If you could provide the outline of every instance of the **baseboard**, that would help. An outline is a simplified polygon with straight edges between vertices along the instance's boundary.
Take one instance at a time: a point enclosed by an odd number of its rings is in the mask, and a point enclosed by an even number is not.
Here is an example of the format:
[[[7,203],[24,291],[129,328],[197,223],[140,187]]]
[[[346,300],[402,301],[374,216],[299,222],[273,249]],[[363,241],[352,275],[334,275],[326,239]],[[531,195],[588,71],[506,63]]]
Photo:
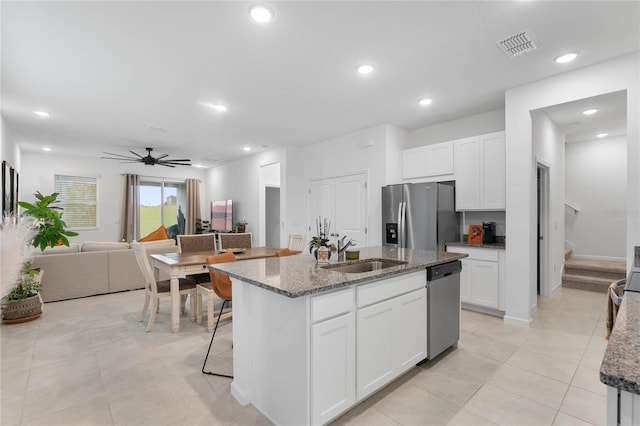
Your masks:
[[[562,287],[562,282],[559,282],[552,288],[550,292],[550,296],[552,295]]]
[[[230,387],[232,396],[243,406],[248,404],[251,402],[250,395],[247,393],[241,390],[235,381],[233,382],[232,382]]]
[[[626,258],[613,257],[599,256],[586,255],[582,255],[576,254],[574,251],[573,258],[576,259],[593,260],[614,261],[626,262]]]
[[[470,310],[499,317],[503,317],[504,315],[504,311],[502,311],[495,309],[467,303],[465,302],[461,302],[461,307],[464,309]]]
[[[527,320],[510,316],[505,315],[503,318],[504,322],[508,324],[529,328],[531,327],[532,321],[531,319]]]

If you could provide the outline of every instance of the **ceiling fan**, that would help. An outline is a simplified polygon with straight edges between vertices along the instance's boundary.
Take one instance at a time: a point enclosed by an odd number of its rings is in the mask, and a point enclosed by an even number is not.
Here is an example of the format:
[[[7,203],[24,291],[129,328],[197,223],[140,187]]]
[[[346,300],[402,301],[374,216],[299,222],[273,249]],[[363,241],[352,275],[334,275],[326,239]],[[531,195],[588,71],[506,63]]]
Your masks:
[[[143,156],[133,151],[128,151],[135,156],[124,155],[105,152],[103,153],[115,157],[100,157],[104,159],[121,160],[122,163],[129,163],[140,162],[146,165],[160,165],[169,167],[182,166],[191,166],[190,159],[165,159],[169,154],[164,154],[154,158],[151,154],[152,148],[145,148],[147,152],[147,156]]]

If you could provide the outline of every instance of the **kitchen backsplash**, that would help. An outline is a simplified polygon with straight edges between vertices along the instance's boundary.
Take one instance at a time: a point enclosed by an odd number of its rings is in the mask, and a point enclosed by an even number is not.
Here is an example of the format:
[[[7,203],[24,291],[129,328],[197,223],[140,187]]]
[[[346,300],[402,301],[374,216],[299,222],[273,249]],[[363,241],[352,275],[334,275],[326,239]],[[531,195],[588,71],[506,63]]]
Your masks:
[[[474,224],[482,225],[482,222],[486,221],[495,222],[496,224],[496,236],[500,236],[502,237],[506,236],[505,223],[506,223],[504,211],[467,211],[460,213],[461,228],[459,234],[464,235],[468,234],[469,225]]]

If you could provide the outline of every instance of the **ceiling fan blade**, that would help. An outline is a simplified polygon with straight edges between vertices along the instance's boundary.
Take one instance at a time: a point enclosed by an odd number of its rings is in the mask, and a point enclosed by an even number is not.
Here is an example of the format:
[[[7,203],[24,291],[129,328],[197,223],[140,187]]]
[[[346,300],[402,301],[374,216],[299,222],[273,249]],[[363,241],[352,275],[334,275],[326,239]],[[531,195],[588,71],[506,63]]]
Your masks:
[[[168,167],[175,168],[175,166],[167,163],[158,163],[156,164]]]
[[[170,154],[164,154],[155,158],[157,159],[155,160],[159,160],[168,156]]]
[[[103,152],[103,154],[111,155],[114,156],[121,157],[129,159],[129,158],[134,159],[135,159],[135,157],[127,156],[124,155],[111,153],[107,152]]]
[[[122,157],[124,158],[110,157],[99,157],[102,159],[117,160],[121,161],[125,160],[129,160],[132,162],[138,162],[139,160],[134,158]]]
[[[139,158],[144,158],[142,155],[138,154],[133,151],[130,150],[129,152],[130,152]]]
[[[166,160],[161,160],[164,161],[181,162],[188,162],[192,161],[189,159],[168,159]]]

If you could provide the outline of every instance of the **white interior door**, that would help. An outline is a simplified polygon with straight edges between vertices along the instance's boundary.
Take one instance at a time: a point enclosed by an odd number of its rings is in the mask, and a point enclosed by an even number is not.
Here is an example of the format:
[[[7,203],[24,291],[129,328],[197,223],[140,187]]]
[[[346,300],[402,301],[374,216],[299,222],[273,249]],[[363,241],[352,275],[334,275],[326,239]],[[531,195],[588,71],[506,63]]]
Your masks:
[[[316,224],[316,220],[326,218],[331,221],[331,233],[335,232],[335,204],[336,200],[335,193],[335,178],[316,180],[310,182],[309,197],[309,231],[311,236],[317,236]]]
[[[367,190],[366,185],[367,181],[365,172],[357,175],[345,176],[336,178],[336,232],[340,235],[340,239],[344,236],[357,241],[358,245],[363,247],[367,245]]]

